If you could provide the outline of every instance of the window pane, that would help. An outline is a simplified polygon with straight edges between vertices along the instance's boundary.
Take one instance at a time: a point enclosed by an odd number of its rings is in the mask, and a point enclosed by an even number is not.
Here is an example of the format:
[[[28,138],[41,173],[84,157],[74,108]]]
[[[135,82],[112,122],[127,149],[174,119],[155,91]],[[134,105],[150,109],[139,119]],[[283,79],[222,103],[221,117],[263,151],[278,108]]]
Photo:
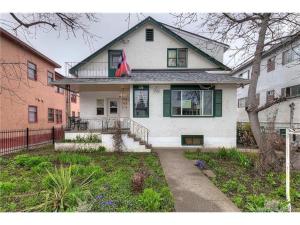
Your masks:
[[[30,79],[35,79],[35,71],[31,69],[28,69],[28,75]]]
[[[110,101],[110,107],[117,107],[117,101]]]
[[[116,69],[118,68],[118,66],[120,63],[122,59],[121,55],[119,54],[115,55],[112,55],[111,64],[111,68]]]
[[[200,115],[201,108],[200,91],[182,91],[182,100],[181,104],[182,108],[182,115]]]
[[[178,58],[186,58],[186,55],[187,49],[178,49]]]
[[[52,82],[53,80],[53,73],[49,72],[48,73],[48,83]]]
[[[134,90],[134,96],[135,96],[134,100],[134,104],[135,116],[140,117],[144,117],[148,116],[148,90]]]
[[[201,138],[199,137],[194,137],[193,140],[193,145],[201,145],[202,143],[201,142]]]
[[[97,99],[97,107],[104,107],[104,100],[102,99]]]
[[[118,108],[110,108],[110,114],[117,114],[118,112]]]
[[[97,115],[104,115],[104,108],[102,108],[98,107],[97,110]],[[79,115],[78,114],[78,116],[79,116]]]
[[[32,106],[29,106],[28,109],[28,116],[29,122],[36,122],[37,120],[37,108]]]
[[[185,137],[184,140],[184,144],[187,145],[193,145],[193,138],[191,137]]]
[[[177,50],[175,49],[173,50],[168,50],[168,58],[170,59],[171,58],[175,58],[176,60],[177,56]]]
[[[212,115],[212,110],[213,100],[212,102],[213,92],[210,90],[205,91],[207,90],[203,91],[203,102],[204,100],[203,107],[204,107],[203,110],[203,115]]]
[[[181,91],[172,91],[171,101],[172,109],[172,115],[181,115]]]
[[[186,67],[187,63],[186,62],[186,58],[179,58],[178,61],[178,67]]]
[[[168,66],[172,67],[176,67],[176,59],[168,59]]]

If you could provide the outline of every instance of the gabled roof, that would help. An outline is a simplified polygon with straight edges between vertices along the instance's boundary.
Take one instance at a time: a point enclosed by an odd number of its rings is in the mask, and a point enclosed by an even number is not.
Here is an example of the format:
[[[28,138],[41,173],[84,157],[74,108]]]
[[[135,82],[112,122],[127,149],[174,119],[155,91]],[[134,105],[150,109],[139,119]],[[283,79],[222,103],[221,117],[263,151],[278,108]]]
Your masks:
[[[199,45],[199,41],[201,40],[205,40],[207,41],[216,43],[216,44],[221,46],[225,48],[225,52],[227,49],[228,51],[229,45],[223,43],[206,37],[202,36],[198,34],[194,33],[181,29],[178,28],[164,23],[160,23],[162,24],[166,27],[188,41],[192,43],[196,46]]]
[[[42,53],[35,49],[30,46],[21,40],[4,29],[0,27],[0,36],[3,37],[4,37],[12,41],[22,47],[29,51],[35,55],[41,58],[46,61],[52,65],[56,68],[61,68],[61,66],[59,64],[52,60],[48,57]]]
[[[221,62],[211,56],[193,44],[192,42],[181,36],[176,32],[173,31],[163,23],[159,22],[151,17],[148,17],[133,27],[116,38],[83,60],[74,66],[70,69],[70,73],[73,73],[77,69],[83,64],[89,61],[94,57],[100,53],[107,49],[119,41],[145,24],[145,23],[150,22],[155,25],[159,28],[172,36],[182,43],[194,50],[199,54],[219,66],[219,69],[226,70],[231,70],[230,68],[225,65]]]

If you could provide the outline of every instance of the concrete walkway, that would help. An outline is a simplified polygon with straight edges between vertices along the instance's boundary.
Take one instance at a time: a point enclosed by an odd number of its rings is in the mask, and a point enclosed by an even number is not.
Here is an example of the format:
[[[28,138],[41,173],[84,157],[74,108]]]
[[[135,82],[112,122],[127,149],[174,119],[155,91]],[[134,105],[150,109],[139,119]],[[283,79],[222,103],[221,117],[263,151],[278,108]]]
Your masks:
[[[237,212],[240,210],[205,176],[199,169],[198,169],[193,165],[193,161],[185,158],[183,154],[183,150],[166,149],[154,150],[158,153],[167,181],[175,199],[175,208],[177,212]]]

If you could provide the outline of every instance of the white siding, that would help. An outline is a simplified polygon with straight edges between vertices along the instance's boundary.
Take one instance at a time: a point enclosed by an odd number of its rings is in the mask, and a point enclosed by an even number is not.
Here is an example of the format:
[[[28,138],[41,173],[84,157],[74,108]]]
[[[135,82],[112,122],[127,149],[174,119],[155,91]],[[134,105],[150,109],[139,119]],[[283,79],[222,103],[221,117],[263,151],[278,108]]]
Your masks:
[[[132,118],[136,121],[149,129],[150,131],[149,142],[155,147],[181,147],[181,135],[204,135],[204,143],[205,147],[236,147],[236,89],[235,85],[217,85],[216,89],[223,89],[223,113],[222,117],[198,117],[188,118],[182,117],[178,118],[174,117],[163,117],[163,89],[170,89],[170,85],[150,85],[149,90],[149,106],[150,104],[149,118]],[[132,97],[130,99],[130,115],[133,116],[133,100]],[[131,86],[131,97],[133,90]]]
[[[260,76],[258,80],[257,91],[260,95],[260,106],[266,102],[266,92],[270,90],[275,90],[275,97],[281,96],[281,89],[286,87],[300,84],[300,62],[296,61],[282,66],[282,52],[285,50],[290,48],[290,46],[286,48],[281,50],[274,54],[267,57],[262,60],[261,71]],[[295,98],[279,104],[272,107],[259,113],[259,117],[261,122],[267,122],[270,117],[274,115],[274,113],[278,108],[278,112],[276,122],[285,123],[290,123],[290,110],[289,105],[292,101],[296,104],[294,118],[294,123],[300,123],[300,98]],[[246,112],[243,108],[238,108],[238,115],[237,120],[240,122],[249,122],[248,117]],[[275,71],[267,72],[267,60],[275,55],[276,57]],[[243,88],[238,88],[237,95],[237,99],[245,97],[248,95],[248,85]],[[248,70],[251,72],[251,68],[250,66],[237,73],[233,76],[238,77],[242,73]],[[293,46],[297,45],[296,42]]]
[[[146,24],[129,35],[123,40],[116,43],[108,49],[111,50],[120,50],[124,49],[126,53],[128,63],[132,69],[168,69],[167,64],[167,48],[185,48],[187,47],[173,37],[157,28],[157,27],[150,24]],[[217,66],[206,58],[200,55],[193,50],[189,48],[188,51],[188,60],[187,58],[188,69],[210,69],[219,68]],[[79,73],[79,77],[87,70],[93,70],[102,71],[102,73],[107,76],[108,72],[108,50],[106,50],[101,53],[93,58],[90,64],[87,64],[81,68],[83,72]],[[154,42],[145,42],[145,28],[154,28]],[[218,58],[221,58],[223,52],[218,50]],[[207,49],[207,51],[212,51],[212,49]]]

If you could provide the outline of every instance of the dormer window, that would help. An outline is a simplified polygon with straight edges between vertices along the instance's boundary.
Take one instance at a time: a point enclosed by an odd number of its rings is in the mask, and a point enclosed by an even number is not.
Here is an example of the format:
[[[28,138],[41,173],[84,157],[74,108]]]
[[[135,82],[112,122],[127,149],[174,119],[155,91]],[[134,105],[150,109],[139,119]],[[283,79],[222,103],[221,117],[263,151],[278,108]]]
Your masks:
[[[175,48],[173,49],[168,49],[167,52],[167,66],[170,67],[187,67],[187,48]]]
[[[146,29],[145,31],[146,41],[154,41],[154,30],[152,29]]]

